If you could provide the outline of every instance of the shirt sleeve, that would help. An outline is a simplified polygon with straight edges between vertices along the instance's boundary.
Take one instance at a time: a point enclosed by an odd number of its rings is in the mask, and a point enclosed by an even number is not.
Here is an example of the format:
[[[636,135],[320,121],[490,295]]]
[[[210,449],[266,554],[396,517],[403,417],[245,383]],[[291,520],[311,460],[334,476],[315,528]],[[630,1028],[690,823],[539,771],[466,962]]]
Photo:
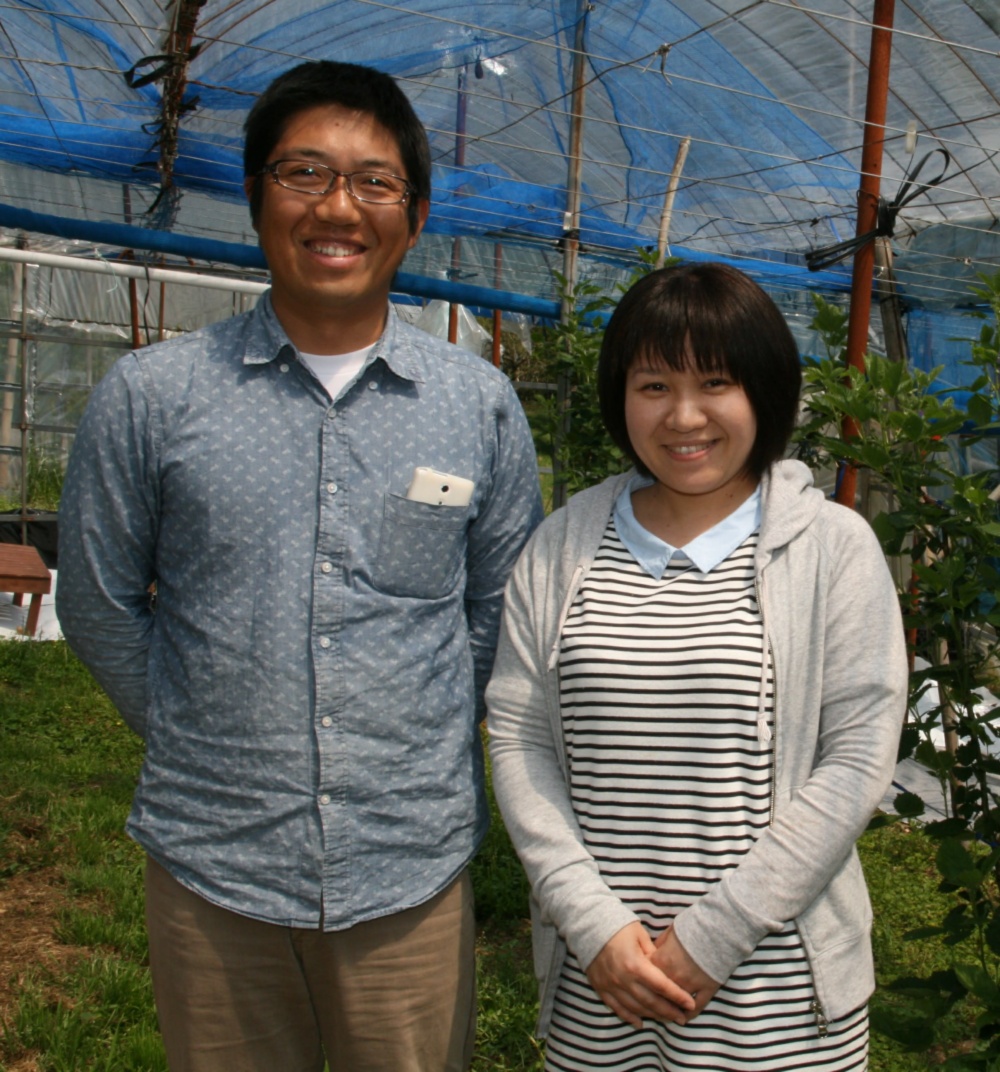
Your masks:
[[[158,489],[150,407],[138,359],[132,353],[119,361],[94,390],[75,437],[60,504],[57,609],[61,628],[71,648],[88,667],[129,726],[140,736],[145,736],[147,701],[147,659],[153,619],[149,589],[155,578],[155,552],[158,523]]]
[[[477,722],[486,716],[484,694],[493,666],[506,581],[526,541],[542,519],[542,510],[535,450],[525,414],[512,386],[505,381],[498,397],[494,423],[496,440],[492,485],[487,501],[470,528],[467,543],[467,574],[465,604],[474,669]]]

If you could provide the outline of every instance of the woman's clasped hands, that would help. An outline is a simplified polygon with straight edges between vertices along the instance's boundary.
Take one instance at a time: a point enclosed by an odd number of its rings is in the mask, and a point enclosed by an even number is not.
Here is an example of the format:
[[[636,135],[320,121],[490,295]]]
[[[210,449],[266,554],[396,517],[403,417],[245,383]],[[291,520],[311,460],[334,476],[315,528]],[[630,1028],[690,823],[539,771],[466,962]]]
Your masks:
[[[621,929],[607,942],[588,967],[586,973],[589,981],[605,1005],[622,1020],[638,1028],[644,1019],[685,1024],[701,1012],[721,985],[700,969],[683,948],[670,927],[653,941],[641,923],[634,922]]]

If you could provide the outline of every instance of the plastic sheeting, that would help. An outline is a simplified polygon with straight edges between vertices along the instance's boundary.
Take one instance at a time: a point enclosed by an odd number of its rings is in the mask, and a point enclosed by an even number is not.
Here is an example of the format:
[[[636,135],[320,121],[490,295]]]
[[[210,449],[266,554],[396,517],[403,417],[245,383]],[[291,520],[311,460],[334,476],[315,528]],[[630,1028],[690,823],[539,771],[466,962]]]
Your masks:
[[[101,0],[9,0],[0,41],[0,202],[85,219],[127,222],[228,242],[254,243],[241,193],[241,123],[253,98],[274,75],[305,58],[335,58],[376,65],[398,76],[430,131],[435,167],[430,235],[463,238],[456,262],[416,249],[407,269],[548,297],[565,225],[573,43],[582,10],[585,59],[581,240],[592,259],[615,258],[637,246],[655,246],[666,184],[682,138],[692,138],[668,236],[673,253],[732,259],[790,289],[817,285],[801,265],[803,252],[853,234],[870,34],[872,0],[646,0],[581,4],[576,0],[415,0],[404,5],[367,0],[213,0],[183,5],[134,0],[126,7]],[[945,146],[954,160],[946,181],[907,206],[897,228],[898,270],[910,301],[956,303],[976,271],[995,270],[1000,255],[992,229],[998,193],[1000,17],[992,0],[900,0],[896,10],[883,191],[890,197],[909,166],[927,150]],[[176,158],[166,152],[174,126],[163,101],[170,85],[177,89]],[[190,44],[169,37],[182,11],[197,19]],[[912,152],[905,135],[911,123],[917,138]]]

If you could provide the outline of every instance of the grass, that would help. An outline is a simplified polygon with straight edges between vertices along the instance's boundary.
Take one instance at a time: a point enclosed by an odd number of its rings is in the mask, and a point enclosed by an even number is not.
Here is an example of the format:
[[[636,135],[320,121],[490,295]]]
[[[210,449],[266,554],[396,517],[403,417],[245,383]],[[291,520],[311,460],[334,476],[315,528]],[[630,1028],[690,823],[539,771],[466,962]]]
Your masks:
[[[64,461],[32,445],[28,454],[27,486],[26,491],[28,508],[33,510],[56,511],[60,500],[64,476]],[[0,513],[17,512],[21,509],[20,491],[8,488],[6,492],[0,492]]]
[[[924,976],[951,966],[953,953],[939,938],[909,942],[901,940],[901,935],[923,926],[939,923],[947,908],[938,889],[941,879],[934,862],[938,844],[923,835],[919,827],[900,824],[866,834],[859,847],[874,909],[873,945],[878,983],[882,986],[899,977]],[[946,1057],[966,1050],[976,1036],[976,1006],[968,1000],[959,1003],[944,1023],[938,1042],[928,1054],[908,1054],[882,1036],[872,1033],[872,1069],[882,1072],[906,1072],[938,1066]],[[872,999],[872,1005],[890,1010],[899,1022],[905,1023],[913,1014],[888,992],[880,989]],[[961,943],[953,952],[964,962],[977,960],[969,942]]]
[[[141,744],[125,728],[88,673],[63,644],[34,644],[12,641],[0,643],[0,754],[3,758],[0,798],[0,878],[9,890],[34,889],[42,915],[51,916],[54,937],[68,955],[4,965],[18,975],[0,1043],[0,1061],[21,1060],[34,1053],[39,1068],[53,1072],[106,1069],[165,1070],[146,965],[146,945],[141,896],[142,853],[121,833],[141,756]],[[40,891],[32,882],[33,876],[52,876]]]
[[[0,942],[0,1007],[8,1010],[0,1029],[0,1070],[159,1072],[166,1067],[157,1031],[147,967],[142,907],[142,853],[121,833],[141,757],[141,744],[127,731],[89,675],[61,643],[38,644],[0,641],[0,909],[5,928],[27,927],[31,917],[17,914],[31,892],[33,911],[45,919],[47,938],[39,937],[39,953],[9,954],[13,929]],[[526,911],[527,885],[497,816],[473,870],[479,925],[479,1030],[474,1072],[539,1072],[543,1063],[540,1045],[534,1038],[535,994]],[[939,918],[941,911],[931,843],[915,828],[899,825],[865,835],[861,848],[876,915],[874,946],[880,981],[946,966],[950,951],[931,941],[903,943],[901,933]],[[944,1054],[960,1050],[973,1034],[974,1010],[958,1006],[948,1022],[942,1046],[927,1054],[906,1053],[895,1043],[872,1035],[872,1072],[917,1072],[938,1066]],[[890,1002],[880,992],[873,1002]]]

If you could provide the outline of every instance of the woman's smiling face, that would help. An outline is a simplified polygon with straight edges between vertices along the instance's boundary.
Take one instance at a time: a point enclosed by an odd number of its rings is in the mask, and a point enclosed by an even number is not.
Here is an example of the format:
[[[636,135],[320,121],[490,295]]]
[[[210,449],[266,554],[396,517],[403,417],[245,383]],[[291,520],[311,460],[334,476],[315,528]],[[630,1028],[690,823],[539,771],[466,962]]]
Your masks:
[[[682,369],[675,370],[656,358],[637,357],[627,374],[625,396],[625,418],[628,435],[635,453],[680,510],[688,497],[698,496],[701,507],[709,504],[707,500],[741,500],[751,493],[758,482],[747,465],[757,434],[756,416],[746,392],[725,371],[700,372],[690,353]]]

